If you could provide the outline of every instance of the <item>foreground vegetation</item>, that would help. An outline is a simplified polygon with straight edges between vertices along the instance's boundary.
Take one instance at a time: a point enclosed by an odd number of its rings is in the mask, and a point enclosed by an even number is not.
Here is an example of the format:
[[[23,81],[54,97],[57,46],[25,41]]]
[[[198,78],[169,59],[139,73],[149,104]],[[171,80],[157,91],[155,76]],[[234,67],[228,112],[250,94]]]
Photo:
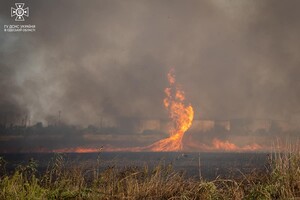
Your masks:
[[[108,199],[237,199],[295,199],[300,196],[300,151],[292,151],[288,153],[281,153],[273,154],[267,173],[259,174],[256,173],[245,175],[240,180],[228,179],[218,179],[211,181],[207,181],[200,179],[192,179],[185,178],[183,174],[173,170],[171,166],[164,167],[160,165],[153,169],[145,167],[141,168],[128,168],[123,170],[111,168],[102,171],[98,170],[101,163],[99,158],[97,161],[97,165],[88,171],[78,167],[66,168],[63,156],[58,154],[53,160],[46,171],[41,174],[37,172],[36,162],[32,160],[25,166],[20,166],[12,173],[2,173],[0,185],[0,199]],[[5,172],[5,161],[0,159],[1,172]]]

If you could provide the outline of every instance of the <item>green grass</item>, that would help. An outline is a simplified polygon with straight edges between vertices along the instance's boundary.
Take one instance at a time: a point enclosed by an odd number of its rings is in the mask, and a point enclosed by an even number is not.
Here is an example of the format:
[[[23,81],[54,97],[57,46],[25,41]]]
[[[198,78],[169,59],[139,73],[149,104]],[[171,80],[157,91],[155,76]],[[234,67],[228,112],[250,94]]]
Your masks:
[[[139,199],[228,199],[254,199],[281,199],[285,200],[300,197],[300,151],[296,150],[292,150],[284,153],[275,153],[270,159],[269,172],[262,174],[247,174],[238,180],[232,179],[217,179],[212,181],[198,180],[184,177],[182,173],[174,171],[170,165],[166,167],[159,165],[153,169],[146,167],[137,168],[133,167],[124,169],[108,168],[102,171],[98,170],[101,164],[99,157],[97,160],[97,164],[88,170],[77,167],[70,168],[65,166],[66,163],[62,155],[58,154],[48,168],[43,174],[38,174],[37,169],[36,162],[32,160],[26,165],[17,167],[12,174],[4,173],[0,179],[0,199],[26,199],[30,200],[37,199]],[[5,173],[5,161],[0,157],[0,170]]]

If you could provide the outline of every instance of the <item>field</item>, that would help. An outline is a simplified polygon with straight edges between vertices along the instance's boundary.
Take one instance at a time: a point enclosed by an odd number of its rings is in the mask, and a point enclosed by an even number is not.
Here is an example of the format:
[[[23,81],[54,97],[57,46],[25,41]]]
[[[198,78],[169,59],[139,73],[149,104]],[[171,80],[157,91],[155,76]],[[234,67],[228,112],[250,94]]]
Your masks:
[[[204,154],[200,156],[201,160],[193,159],[196,154],[190,154],[169,153],[155,154],[151,153],[129,154],[132,158],[142,160],[140,156],[155,158],[159,155],[169,158],[164,161],[158,160],[150,165],[134,163],[134,159],[130,161],[131,165],[123,164],[123,166],[104,159],[111,154],[100,153],[94,155],[90,158],[96,159],[92,163],[81,160],[76,160],[77,164],[71,163],[68,156],[61,154],[54,154],[47,164],[40,163],[35,159],[30,159],[20,165],[10,165],[10,160],[3,156],[0,162],[1,171],[0,196],[1,199],[238,199],[295,199],[300,197],[300,153],[297,149],[292,151],[282,153],[264,154],[258,154],[258,157],[251,154],[257,164],[262,163],[266,167],[256,170],[246,162],[249,155],[243,154]],[[234,163],[229,158],[236,158],[239,160],[244,157],[246,161],[235,166],[241,169],[238,174],[227,171],[221,172],[214,177],[205,178],[205,164],[209,158],[212,160],[220,160],[220,157],[226,157],[229,162]],[[198,174],[189,173],[189,170],[184,170],[184,164],[180,167],[178,163],[186,163],[190,162],[193,160],[201,166],[194,166]],[[242,169],[248,166],[253,170],[247,171]],[[266,164],[261,160],[261,156],[265,157]],[[39,159],[45,158],[45,155],[39,155]],[[214,164],[210,164],[207,168],[213,168]],[[224,166],[229,167],[228,162],[227,164],[222,161]],[[10,156],[11,160],[17,157]],[[40,167],[45,164],[46,168]],[[130,160],[127,155],[126,160]],[[177,164],[174,159],[178,161]]]

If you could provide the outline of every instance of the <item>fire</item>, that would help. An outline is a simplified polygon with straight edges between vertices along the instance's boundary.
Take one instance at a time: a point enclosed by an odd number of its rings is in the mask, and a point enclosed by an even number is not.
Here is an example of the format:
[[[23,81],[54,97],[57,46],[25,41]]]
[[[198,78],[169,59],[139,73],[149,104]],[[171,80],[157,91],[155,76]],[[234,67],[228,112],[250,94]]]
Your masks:
[[[193,151],[198,150],[198,151],[211,152],[225,151],[228,152],[247,152],[269,150],[267,147],[264,147],[258,144],[254,143],[242,146],[239,146],[233,143],[228,140],[222,140],[215,138],[211,141],[211,145],[210,145],[203,143],[199,143],[194,141],[189,137],[187,141],[185,141],[189,144],[187,144],[188,148],[192,149]]]
[[[173,126],[169,131],[169,137],[156,142],[148,147],[150,151],[175,151],[182,150],[183,148],[182,140],[185,132],[189,129],[192,124],[194,113],[193,107],[190,105],[185,105],[184,101],[185,99],[184,92],[176,83],[174,72],[172,69],[167,75],[169,83],[169,87],[166,88],[165,91],[166,96],[163,102],[165,107],[169,113],[169,117],[172,121]]]
[[[184,101],[185,97],[184,92],[176,83],[174,72],[172,69],[167,75],[169,84],[169,87],[166,88],[164,92],[165,92],[166,96],[163,101],[164,105],[167,110],[173,126],[169,131],[169,137],[158,141],[148,146],[144,147],[122,148],[105,148],[105,151],[128,151],[132,152],[145,151],[178,151],[183,149],[183,144],[182,142],[184,134],[190,127],[192,124],[194,113],[193,107],[190,105],[185,105]],[[99,152],[99,149],[95,148],[83,148],[80,147],[76,148],[58,149],[52,152],[75,152],[80,153]]]
[[[166,88],[164,92],[165,92],[166,96],[163,101],[164,105],[167,110],[173,126],[169,131],[169,137],[165,139],[160,140],[148,146],[144,147],[122,148],[105,148],[105,151],[128,151],[132,152],[147,151],[178,151],[183,149],[183,145],[182,140],[185,132],[189,129],[192,124],[194,113],[193,107],[190,105],[185,105],[184,101],[185,97],[184,92],[176,83],[174,72],[174,70],[170,70],[167,76],[168,77],[169,87]],[[57,149],[52,152],[74,152],[81,153],[94,152],[98,152],[100,149],[92,148],[70,148],[66,149]]]
[[[231,143],[230,142],[226,140],[227,141],[222,141],[218,139],[214,139],[212,142],[213,146],[217,150],[233,151],[238,149],[238,148],[235,144]]]
[[[262,146],[261,144],[253,143],[248,144],[244,145],[240,145],[230,142],[232,141],[227,140],[223,140],[216,138],[214,138],[210,141],[202,142],[195,140],[192,136],[192,135],[187,136],[189,137],[185,137],[184,144],[185,142],[185,150],[188,151],[192,151],[213,152],[223,152],[221,151],[230,152],[244,152],[263,151],[267,151],[272,150],[267,146]]]
[[[72,148],[68,148],[56,149],[51,152],[58,153],[62,153],[60,152],[69,153],[92,153],[99,152],[103,149],[101,148],[91,148],[79,147],[76,147]]]
[[[172,123],[171,124],[172,126],[169,130],[169,137],[158,141],[148,146],[144,147],[134,147],[122,148],[108,147],[110,146],[104,148],[105,151],[128,151],[132,152],[149,151],[178,151],[183,150],[183,138],[186,131],[191,127],[194,116],[194,112],[193,108],[189,103],[188,106],[185,102],[185,94],[181,87],[177,84],[175,79],[174,70],[170,70],[170,71],[167,75],[169,85],[164,91],[166,96],[163,101],[164,106],[167,110]],[[206,143],[199,143],[191,138],[192,134],[185,138],[185,150],[192,149],[192,150],[209,151],[257,151],[265,149],[258,144],[251,144],[244,146],[239,146],[227,140],[222,140],[215,138],[211,141],[210,145]],[[58,149],[51,152],[72,152],[83,153],[98,152],[103,150],[98,148],[91,148],[77,147],[75,148]]]
[[[227,140],[223,141],[215,138],[212,142],[213,148],[216,150],[233,151],[258,151],[263,150],[263,147],[258,144],[255,143],[246,145],[241,147],[236,145],[235,144],[230,142]]]

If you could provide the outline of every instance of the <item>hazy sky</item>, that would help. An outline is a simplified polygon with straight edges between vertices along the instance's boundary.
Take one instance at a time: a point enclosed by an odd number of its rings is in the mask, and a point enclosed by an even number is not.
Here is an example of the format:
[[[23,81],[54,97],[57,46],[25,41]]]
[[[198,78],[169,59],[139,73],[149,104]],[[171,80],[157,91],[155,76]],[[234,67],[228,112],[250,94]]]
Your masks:
[[[3,33],[3,24],[17,24],[10,16],[10,7],[14,6],[15,1],[1,0],[0,5],[0,114],[9,118],[28,114],[34,122],[52,120],[61,109],[63,120],[68,123],[85,125],[99,123],[101,118],[122,122],[132,119],[167,119],[167,113],[163,106],[164,88],[168,85],[166,75],[170,68],[174,67],[177,79],[186,93],[187,101],[193,105],[196,119],[258,118],[287,119],[300,112],[300,58],[299,54],[300,50],[300,1],[294,0],[287,1],[277,0],[209,0],[205,1],[159,0],[115,0],[88,0],[50,0],[23,1],[30,10],[30,15],[23,24],[36,24],[36,33]]]

